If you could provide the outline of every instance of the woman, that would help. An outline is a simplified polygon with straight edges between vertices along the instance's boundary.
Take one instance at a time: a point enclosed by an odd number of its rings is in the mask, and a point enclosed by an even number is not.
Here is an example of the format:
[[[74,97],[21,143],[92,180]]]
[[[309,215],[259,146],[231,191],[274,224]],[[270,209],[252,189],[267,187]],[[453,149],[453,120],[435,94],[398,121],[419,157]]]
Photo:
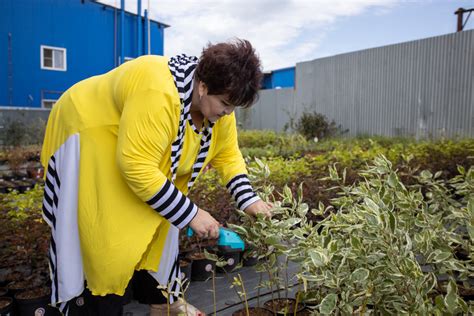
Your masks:
[[[253,215],[260,212],[269,214],[270,206],[260,200],[251,187],[243,159],[238,147],[234,110],[236,106],[248,107],[255,101],[262,75],[259,60],[249,42],[244,40],[207,46],[199,59],[182,55],[171,58],[156,56],[144,56],[128,62],[103,75],[92,77],[76,84],[63,94],[52,110],[48,121],[42,153],[42,163],[47,169],[44,202],[44,217],[52,229],[50,256],[52,275],[52,304],[59,304],[63,311],[68,309],[68,302],[84,293],[86,309],[92,314],[119,315],[125,291],[135,272],[134,285],[141,283],[136,292],[148,293],[139,301],[152,305],[151,314],[158,314],[166,301],[157,289],[157,285],[167,286],[173,308],[179,309],[180,303],[174,303],[179,292],[178,239],[179,230],[188,225],[201,237],[217,238],[219,224],[211,215],[188,199],[186,195],[203,168],[210,164],[216,169],[240,208]]]

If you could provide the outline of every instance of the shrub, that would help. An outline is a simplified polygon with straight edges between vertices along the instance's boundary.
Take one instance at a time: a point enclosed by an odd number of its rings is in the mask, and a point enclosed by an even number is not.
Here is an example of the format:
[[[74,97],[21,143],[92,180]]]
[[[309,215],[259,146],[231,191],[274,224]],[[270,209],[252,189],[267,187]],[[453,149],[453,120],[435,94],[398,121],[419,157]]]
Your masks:
[[[259,148],[264,147],[268,145],[276,145],[278,138],[280,135],[274,131],[268,130],[239,130],[238,135],[238,140],[240,148]]]
[[[315,112],[310,113],[308,112],[304,112],[297,122],[295,126],[297,132],[303,135],[308,139],[313,139],[316,137],[320,139],[326,138],[346,133],[349,130],[343,130],[341,126],[337,126],[334,121],[329,122],[327,118],[322,114]]]
[[[20,120],[8,121],[6,124],[3,136],[3,143],[5,146],[12,147],[22,146],[36,144],[41,144],[43,141],[45,130],[46,122],[40,118],[36,118],[36,119],[26,123]]]

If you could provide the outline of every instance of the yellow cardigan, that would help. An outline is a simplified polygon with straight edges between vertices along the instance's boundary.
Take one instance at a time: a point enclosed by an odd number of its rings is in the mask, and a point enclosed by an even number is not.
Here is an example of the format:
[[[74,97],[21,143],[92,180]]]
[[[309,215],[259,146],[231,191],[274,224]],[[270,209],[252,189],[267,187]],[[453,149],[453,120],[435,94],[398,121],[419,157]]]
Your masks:
[[[78,83],[65,92],[52,110],[48,122],[41,157],[42,164],[46,167],[51,156],[73,135],[80,135],[80,155],[78,187],[78,222],[83,268],[88,287],[94,295],[116,294],[122,295],[135,269],[157,270],[167,234],[170,223],[145,203],[154,196],[171,176],[170,165],[171,145],[177,135],[180,116],[180,100],[169,69],[167,58],[158,56],[144,56],[126,63],[103,75],[92,77]],[[214,126],[209,151],[203,167],[210,163],[219,173],[225,185],[236,175],[247,173],[244,161],[238,147],[235,117],[233,114],[217,121]],[[187,194],[187,184],[191,176],[193,164],[199,149],[200,136],[187,123],[182,153],[174,184],[183,194]]]

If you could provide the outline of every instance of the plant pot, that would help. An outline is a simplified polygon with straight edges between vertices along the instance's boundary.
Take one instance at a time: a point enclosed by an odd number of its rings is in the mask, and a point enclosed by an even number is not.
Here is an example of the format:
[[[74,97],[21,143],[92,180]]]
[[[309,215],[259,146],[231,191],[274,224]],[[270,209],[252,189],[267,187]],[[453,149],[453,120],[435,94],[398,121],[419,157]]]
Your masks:
[[[0,286],[5,287],[3,286],[7,287],[9,283],[16,281],[24,280],[26,276],[31,274],[31,268],[24,266],[18,266],[14,268],[4,268],[0,269]]]
[[[272,316],[275,314],[269,310],[265,308],[259,307],[249,307],[248,311],[250,316]],[[232,316],[247,316],[247,312],[245,308],[243,308],[233,313]]]
[[[295,298],[298,298],[299,302],[304,304],[306,307],[309,306],[318,306],[320,302],[320,301],[313,297],[311,297],[311,292],[297,291],[295,295]],[[298,296],[299,294],[299,298]]]
[[[14,180],[13,182],[15,186],[15,188],[14,189],[20,193],[23,193],[31,189],[31,184],[25,181],[21,180]]]
[[[78,316],[87,315],[87,311],[85,305],[85,300],[83,296],[81,296],[73,299],[69,301],[68,314],[68,316]]]
[[[212,277],[212,273],[215,269],[215,261],[210,260],[205,258],[204,253],[195,253],[189,257],[193,260],[191,276],[191,280],[196,281],[202,281],[206,280],[211,277]]]
[[[33,288],[40,286],[39,282],[30,280],[24,280],[22,281],[16,281],[10,282],[7,286],[8,292],[8,296],[12,297],[13,298],[17,293],[32,289]]]
[[[265,308],[271,311],[275,311],[277,316],[278,315],[291,315],[295,313],[295,309],[296,301],[295,299],[287,298],[283,298],[279,299],[272,299],[265,302],[264,305]],[[300,302],[296,308],[297,313],[302,311],[305,307],[305,305],[301,303]],[[286,313],[285,309],[287,309]]]
[[[313,315],[313,310],[308,308],[304,308],[304,309],[296,313],[297,316],[309,316]],[[291,316],[290,314],[289,316]]]
[[[17,308],[19,315],[34,315],[49,316],[58,315],[59,311],[53,307],[49,306],[50,300],[50,296],[51,292],[49,288],[45,287],[37,287],[32,289],[16,293],[15,298],[17,304]]]
[[[43,177],[44,175],[44,168],[39,166],[33,166],[27,169],[27,171],[28,177],[34,179],[38,179]]]
[[[240,252],[228,252],[226,253],[218,253],[219,258],[223,258],[227,263],[227,265],[223,267],[217,267],[217,271],[220,272],[232,272],[240,262]]]
[[[0,297],[0,316],[8,316],[13,314],[13,299],[9,297]]]
[[[249,251],[245,251],[242,256],[243,258],[243,266],[255,266],[258,262],[258,257],[257,255],[251,256]]]
[[[180,259],[179,262],[181,273],[181,280],[185,280],[185,282],[189,282],[191,280],[192,270],[192,265],[193,261],[189,259]]]
[[[4,179],[0,179],[0,193],[8,193],[14,189],[15,185],[11,182],[9,181]]]

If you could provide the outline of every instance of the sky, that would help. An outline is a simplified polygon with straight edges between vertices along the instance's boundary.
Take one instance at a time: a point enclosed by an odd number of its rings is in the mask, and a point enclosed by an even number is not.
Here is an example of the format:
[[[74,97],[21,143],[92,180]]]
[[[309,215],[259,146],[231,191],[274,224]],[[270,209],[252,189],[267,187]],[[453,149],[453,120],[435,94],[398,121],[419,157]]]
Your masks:
[[[248,39],[255,48],[261,59],[265,71],[294,66],[299,62],[355,51],[452,33],[456,31],[457,16],[453,13],[460,7],[467,9],[474,8],[474,0],[142,0],[142,9],[147,8],[150,4],[150,17],[171,26],[165,29],[164,54],[170,56],[182,53],[199,56],[204,46],[237,38]],[[137,0],[126,0],[126,11],[137,13]],[[465,25],[465,30],[474,30],[474,13]],[[99,0],[103,3],[120,6],[120,0]]]

